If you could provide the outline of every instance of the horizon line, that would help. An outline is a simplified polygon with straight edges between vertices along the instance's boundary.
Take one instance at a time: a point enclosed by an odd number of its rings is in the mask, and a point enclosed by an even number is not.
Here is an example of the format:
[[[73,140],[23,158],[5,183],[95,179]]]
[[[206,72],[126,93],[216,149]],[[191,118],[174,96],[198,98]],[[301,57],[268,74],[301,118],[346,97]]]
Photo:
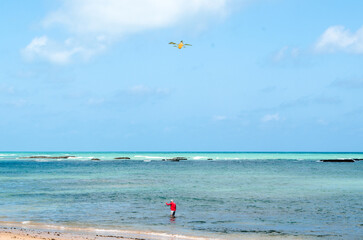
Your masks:
[[[7,151],[0,151],[0,153],[35,153],[39,152],[50,153],[63,153],[67,152],[74,153],[359,153],[363,154],[363,152],[351,151],[336,151],[338,152],[330,151],[143,151],[91,151],[41,151],[11,151],[5,150]]]

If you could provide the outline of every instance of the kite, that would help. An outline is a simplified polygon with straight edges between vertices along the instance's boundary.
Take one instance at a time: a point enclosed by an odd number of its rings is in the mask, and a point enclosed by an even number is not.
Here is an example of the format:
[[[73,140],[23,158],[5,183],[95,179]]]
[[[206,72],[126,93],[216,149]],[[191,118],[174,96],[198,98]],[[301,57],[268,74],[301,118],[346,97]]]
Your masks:
[[[193,46],[190,44],[184,44],[182,40],[179,44],[172,42],[168,43],[174,45],[174,47],[177,47],[178,49],[185,48],[187,46]]]

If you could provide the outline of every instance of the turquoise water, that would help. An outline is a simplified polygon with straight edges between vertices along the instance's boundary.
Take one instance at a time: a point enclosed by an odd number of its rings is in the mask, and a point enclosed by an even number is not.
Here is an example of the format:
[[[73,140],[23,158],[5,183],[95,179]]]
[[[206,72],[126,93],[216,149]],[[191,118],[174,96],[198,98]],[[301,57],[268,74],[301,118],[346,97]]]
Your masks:
[[[109,229],[125,229],[158,231],[190,235],[216,234],[226,236],[243,236],[250,233],[281,235],[282,236],[292,235],[333,239],[362,239],[363,233],[363,161],[352,163],[322,163],[317,160],[336,158],[363,158],[363,153],[154,153],[66,153],[20,153],[2,152],[0,156],[0,220],[21,222],[26,221],[48,224]],[[177,217],[174,222],[168,217],[169,210],[164,203],[173,198],[177,204]],[[38,155],[59,156],[69,154],[77,157],[66,159],[21,159],[20,157]],[[188,161],[168,162],[160,160],[177,156],[188,157]],[[114,160],[115,157],[130,157],[132,160]],[[100,158],[102,161],[91,161],[90,158]]]

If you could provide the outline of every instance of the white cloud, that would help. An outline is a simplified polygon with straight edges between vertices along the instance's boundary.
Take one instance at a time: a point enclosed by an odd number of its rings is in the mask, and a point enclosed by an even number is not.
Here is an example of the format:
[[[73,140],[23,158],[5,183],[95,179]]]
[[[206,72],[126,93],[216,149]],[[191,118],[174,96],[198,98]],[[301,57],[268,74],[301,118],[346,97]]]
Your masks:
[[[359,54],[363,54],[363,27],[362,27],[353,33],[348,29],[343,26],[331,26],[321,35],[317,42],[315,46],[316,51],[321,52],[333,52],[342,51],[346,52]]]
[[[17,100],[8,101],[7,104],[8,105],[15,107],[23,107],[28,104],[28,101],[23,99],[15,99]]]
[[[22,51],[23,56],[28,60],[32,60],[38,58],[43,59],[49,61],[53,63],[62,64],[68,63],[70,60],[76,56],[78,56],[84,59],[87,59],[96,53],[103,49],[102,45],[99,45],[90,49],[85,48],[73,42],[70,38],[65,40],[62,44],[51,40],[46,36],[41,37],[37,37],[32,40]]]
[[[279,62],[285,59],[290,58],[297,58],[300,54],[300,49],[295,47],[283,46],[285,47],[281,48],[278,52],[277,51],[273,57],[273,59],[275,62]]]
[[[317,122],[319,125],[325,125],[323,126],[328,125],[328,122],[326,120],[322,119],[318,119]]]
[[[227,11],[227,6],[230,0],[62,0],[59,8],[46,16],[43,22],[44,27],[48,28],[60,26],[72,35],[72,39],[77,39],[78,45],[69,40],[62,41],[50,40],[46,36],[34,38],[28,46],[23,51],[28,59],[34,59],[38,57],[54,63],[66,63],[76,56],[80,56],[86,58],[100,52],[108,46],[126,35],[137,33],[142,31],[170,27],[181,26],[186,23],[190,26],[197,26],[200,22],[205,20],[211,16],[223,16]]]
[[[105,101],[105,99],[103,98],[89,98],[87,102],[89,105],[102,105]]]
[[[227,119],[227,117],[222,115],[215,115],[217,116],[213,116],[213,120],[216,121],[222,121]]]
[[[64,26],[69,30],[76,33],[90,33],[100,35],[122,35],[126,33],[131,33],[143,30],[148,29],[172,26],[180,21],[184,22],[187,18],[194,17],[199,17],[204,14],[223,14],[228,0],[64,0],[61,8],[49,14],[43,22],[47,26],[58,24]]]
[[[278,113],[274,114],[268,114],[262,117],[261,121],[264,122],[279,121],[281,119]]]
[[[168,95],[169,93],[169,89],[163,88],[153,88],[140,84],[142,85],[136,85],[130,88],[129,88],[128,92],[133,95]]]

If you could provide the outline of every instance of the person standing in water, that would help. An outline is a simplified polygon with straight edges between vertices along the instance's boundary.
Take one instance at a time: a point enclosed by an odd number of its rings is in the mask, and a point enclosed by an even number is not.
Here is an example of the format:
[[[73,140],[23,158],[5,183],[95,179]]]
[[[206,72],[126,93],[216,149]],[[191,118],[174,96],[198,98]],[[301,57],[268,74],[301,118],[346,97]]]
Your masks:
[[[171,213],[171,217],[173,217],[174,219],[176,210],[176,205],[173,200],[170,200],[170,203],[166,203],[166,205],[170,206]]]

